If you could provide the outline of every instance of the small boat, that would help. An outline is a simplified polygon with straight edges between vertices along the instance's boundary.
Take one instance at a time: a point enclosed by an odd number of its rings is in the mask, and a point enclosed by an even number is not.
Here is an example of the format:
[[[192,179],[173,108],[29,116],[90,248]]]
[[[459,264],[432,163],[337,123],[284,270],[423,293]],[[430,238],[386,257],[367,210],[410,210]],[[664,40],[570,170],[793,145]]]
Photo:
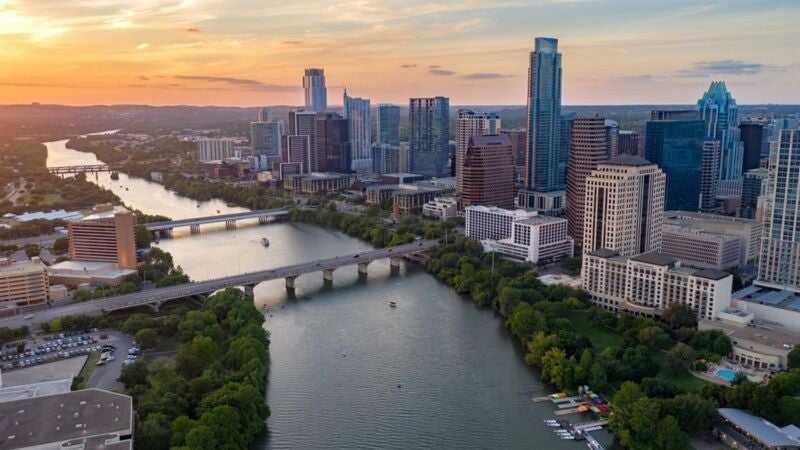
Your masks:
[[[389,301],[389,306],[392,308],[396,308],[397,306],[397,302],[395,301]]]
[[[265,247],[269,247],[270,243],[269,239],[265,237],[263,237],[262,240],[262,245]]]

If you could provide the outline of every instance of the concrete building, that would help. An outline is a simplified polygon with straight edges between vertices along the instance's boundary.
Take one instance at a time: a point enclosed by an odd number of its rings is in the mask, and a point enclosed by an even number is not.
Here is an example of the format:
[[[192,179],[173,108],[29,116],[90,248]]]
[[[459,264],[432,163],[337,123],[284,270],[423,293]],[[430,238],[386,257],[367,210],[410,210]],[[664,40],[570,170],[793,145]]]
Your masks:
[[[702,148],[699,185],[700,192],[699,205],[700,210],[709,211],[714,210],[717,206],[720,189],[719,169],[720,163],[720,141],[703,141]],[[680,182],[682,178],[678,178],[673,182]],[[695,202],[686,202],[691,206]]]
[[[305,102],[305,109],[314,112],[325,112],[327,109],[327,90],[324,69],[314,68],[306,68],[304,74],[303,83]]]
[[[449,99],[445,97],[433,97],[429,98],[411,98],[409,102],[409,126],[410,130],[409,143],[409,165],[412,172],[421,174],[430,177],[441,177],[448,176],[450,172],[448,166],[450,156],[449,139]]]
[[[511,237],[513,222],[532,218],[537,216],[536,212],[523,210],[519,209],[515,210],[504,209],[496,207],[478,206],[465,207],[465,233],[468,238],[481,241],[486,240],[501,240]]]
[[[283,162],[291,164],[298,164],[300,167],[301,173],[309,173],[309,155],[311,152],[311,136],[305,135],[290,135],[286,137],[286,143],[287,143],[283,158]]]
[[[365,174],[372,171],[372,156],[371,131],[372,127],[370,109],[370,100],[362,98],[352,97],[348,96],[345,89],[344,96],[344,117],[348,121],[349,131],[349,138],[351,153],[351,161],[349,169],[360,174]]]
[[[417,214],[421,212],[424,205],[435,198],[450,194],[455,191],[455,179],[452,183],[442,184],[430,181],[423,181],[412,184],[404,184],[398,185],[398,190],[392,194],[392,209],[394,217],[400,217],[412,214]]]
[[[197,141],[197,158],[199,162],[218,161],[235,157],[237,156],[234,150],[235,139],[229,138],[202,138]]]
[[[354,179],[352,175],[348,174],[325,172],[311,172],[313,173],[302,175],[290,175],[284,179],[284,189],[291,190],[298,190],[305,194],[321,194],[346,190],[352,186]]]
[[[380,145],[400,146],[400,107],[395,105],[387,104],[379,104],[376,109],[376,143]]]
[[[715,214],[689,211],[666,211],[664,217],[665,233],[668,226],[672,234],[676,232],[689,234],[696,233],[704,233],[718,235],[732,236],[739,240],[740,253],[736,258],[738,265],[743,265],[754,261],[759,255],[759,250],[762,233],[762,225],[751,219],[739,218]],[[669,248],[665,245],[662,251],[671,253],[676,252],[673,256],[680,257],[677,249],[673,247]]]
[[[733,345],[733,351],[727,356],[732,361],[742,366],[754,368],[758,370],[771,370],[776,371],[788,369],[788,356],[794,346],[800,344],[800,335],[792,333],[782,327],[769,326],[754,320],[754,314],[730,308],[721,312],[717,320],[703,320],[698,322],[698,330],[719,330],[729,337]]]
[[[584,233],[584,221],[586,193],[586,180],[599,165],[609,159],[609,145],[607,137],[606,122],[603,117],[580,117],[575,119],[572,134],[572,140],[567,173],[567,190],[566,195],[568,207],[567,216],[569,223],[569,234],[575,241],[576,247],[582,248]]]
[[[623,256],[632,256],[643,253],[660,251],[662,244],[662,230],[664,211],[664,201],[666,177],[656,165],[636,156],[623,155],[602,163],[585,179],[585,211],[583,219],[583,252],[590,252],[602,248],[616,251]]]
[[[511,143],[506,136],[496,135],[477,135],[471,137],[461,158],[461,183],[460,188],[461,198],[464,206],[479,205],[496,206],[504,208],[512,208],[514,201],[514,175],[513,152]]]
[[[781,128],[774,150],[770,155],[769,168],[769,178],[766,184],[766,211],[757,284],[800,292],[800,218],[800,145],[800,128]]]
[[[48,301],[49,281],[46,268],[37,257],[30,261],[18,262],[12,262],[6,258],[0,258],[0,317],[6,311],[30,305],[45,303]]]
[[[457,191],[462,193],[463,185],[463,168],[465,155],[469,147],[470,141],[473,137],[488,135],[497,135],[501,125],[500,117],[495,113],[477,112],[470,110],[463,109],[458,111],[456,123],[456,143],[455,162],[457,185]]]
[[[106,205],[96,207],[91,215],[85,217],[80,221],[68,223],[69,245],[69,258],[74,261],[104,262],[116,264],[119,268],[132,269],[137,269],[136,249],[134,234],[135,216],[123,207]]]
[[[741,216],[748,218],[755,218],[758,207],[759,199],[762,194],[766,192],[766,184],[769,178],[769,173],[768,169],[762,168],[756,168],[745,172],[742,186],[741,211]]]
[[[792,334],[800,335],[800,293],[790,290],[767,287],[754,284],[733,293],[732,307],[745,313],[753,315],[747,322],[762,328],[769,328],[779,330],[783,329]]]
[[[85,389],[83,390],[9,401],[0,403],[0,417],[4,418],[2,426],[3,437],[0,441],[0,450],[48,450],[52,449],[119,450],[132,450],[134,429],[132,400],[130,396],[99,389]]]
[[[400,171],[400,145],[380,144],[375,144],[372,148],[372,171],[377,174],[395,173]]]
[[[618,135],[619,141],[618,145],[620,154],[626,154],[636,156],[643,156],[640,149],[640,134],[634,131],[626,130],[620,130]]]
[[[305,152],[302,156],[304,161],[304,173],[308,173],[314,171],[319,171],[318,153],[316,149],[316,123],[317,113],[310,111],[300,111],[289,111],[289,123],[287,139],[287,147],[292,159],[297,157],[298,149],[302,146],[306,147]],[[301,143],[304,139],[297,137],[293,139],[293,136],[304,136],[308,138],[308,143]],[[291,144],[293,140],[295,144],[294,150],[291,149]],[[297,162],[295,158],[284,162]]]
[[[567,233],[567,220],[563,218],[541,215],[512,221],[511,237],[488,243],[488,247],[510,258],[535,264],[544,263],[549,263],[573,256],[574,243]]]
[[[254,155],[265,155],[269,157],[279,157],[282,153],[282,143],[283,127],[281,122],[276,121],[270,122],[250,122],[250,144]]]
[[[789,425],[781,428],[760,417],[754,416],[743,410],[728,408],[718,408],[720,419],[714,422],[713,434],[728,447],[738,449],[777,450],[785,450],[800,449],[800,428],[794,425]]]
[[[312,149],[315,156],[310,159],[317,162],[316,169],[312,162],[311,169],[315,172],[332,172],[347,173],[351,172],[352,148],[349,138],[349,121],[336,113],[318,113],[316,117],[315,132],[315,137]]]
[[[458,217],[458,202],[456,198],[452,197],[437,197],[432,200],[424,204],[422,208],[422,212],[423,216],[434,218],[444,221],[449,220],[447,219]]]
[[[611,250],[601,249],[584,254],[582,269],[583,287],[598,306],[613,312],[626,311],[633,314],[651,317],[660,316],[671,304],[683,304],[693,311],[699,319],[712,320],[731,305],[732,276],[727,273],[709,269],[696,269],[682,266],[677,259],[656,253],[649,253],[626,258]]]
[[[512,153],[514,157],[514,165],[515,169],[514,174],[514,178],[515,186],[524,187],[524,182],[527,163],[527,131],[524,129],[500,129],[499,134],[508,137],[512,147]]]

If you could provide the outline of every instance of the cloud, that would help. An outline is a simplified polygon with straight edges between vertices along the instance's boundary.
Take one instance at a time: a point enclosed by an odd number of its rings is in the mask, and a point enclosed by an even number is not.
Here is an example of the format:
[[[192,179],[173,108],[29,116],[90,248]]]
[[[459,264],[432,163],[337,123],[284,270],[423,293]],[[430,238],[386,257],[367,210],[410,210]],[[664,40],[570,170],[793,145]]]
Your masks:
[[[286,40],[281,43],[284,45],[295,46],[302,45],[303,43],[303,41],[299,40]]]
[[[511,78],[515,76],[513,75],[506,74],[487,72],[477,72],[479,73],[474,73],[463,75],[462,78],[469,80],[485,80],[494,79]]]
[[[417,67],[417,64],[403,64],[399,66],[401,67],[400,68],[406,69],[415,68]]]
[[[726,59],[728,60],[706,61],[696,62],[689,68],[677,71],[676,75],[680,77],[695,78],[699,78],[717,75],[755,75],[767,71],[780,70],[779,67],[759,63],[742,61],[740,60]]]
[[[450,70],[440,69],[431,69],[430,68],[429,73],[436,76],[452,76],[456,74],[456,72]]]
[[[150,79],[149,77],[145,76],[138,76],[139,80],[145,81],[149,81]]]
[[[148,43],[142,43],[138,45],[137,45],[136,49],[139,50],[145,50],[150,47],[150,44]]]
[[[439,69],[442,67],[439,65],[429,65],[428,68],[431,69]]]
[[[299,86],[292,86],[268,84],[255,80],[230,77],[205,76],[193,75],[176,75],[175,79],[187,81],[198,81],[210,83],[219,83],[237,87],[241,89],[272,92],[294,92],[301,89]]]
[[[186,32],[195,33],[200,33],[201,31],[201,29],[196,27],[190,27],[185,30]]]

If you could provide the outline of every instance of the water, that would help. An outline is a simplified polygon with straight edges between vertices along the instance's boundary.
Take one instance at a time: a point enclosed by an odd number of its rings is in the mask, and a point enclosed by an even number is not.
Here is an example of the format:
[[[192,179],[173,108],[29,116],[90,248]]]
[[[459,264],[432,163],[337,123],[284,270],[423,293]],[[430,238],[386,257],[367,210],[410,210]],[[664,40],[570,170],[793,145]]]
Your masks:
[[[273,414],[268,422],[269,433],[255,448],[268,450],[291,449],[585,449],[585,444],[559,440],[542,422],[552,416],[552,406],[530,400],[547,392],[533,371],[523,364],[520,353],[492,311],[480,310],[419,269],[410,268],[393,277],[386,261],[377,261],[370,264],[368,280],[359,282],[355,266],[336,270],[333,288],[324,288],[321,274],[306,274],[297,279],[297,299],[288,299],[282,280],[263,283],[254,289],[257,306],[271,305],[271,312],[266,314],[266,326],[272,334],[270,377],[267,396]],[[230,232],[221,227],[205,226],[200,234],[176,233],[176,238],[162,240],[158,246],[172,253],[176,261],[195,280],[279,266],[364,250],[368,245],[340,233],[308,225],[282,223],[263,226],[245,226]],[[114,191],[126,204],[148,213],[164,214],[174,218],[238,211],[217,201],[198,203],[167,192],[161,185],[121,174],[118,181],[110,180],[108,173],[88,178]],[[60,141],[48,144],[50,165],[94,163],[93,155],[71,151]],[[270,248],[259,245],[262,236],[270,237]],[[392,300],[399,304],[394,310],[387,305]]]

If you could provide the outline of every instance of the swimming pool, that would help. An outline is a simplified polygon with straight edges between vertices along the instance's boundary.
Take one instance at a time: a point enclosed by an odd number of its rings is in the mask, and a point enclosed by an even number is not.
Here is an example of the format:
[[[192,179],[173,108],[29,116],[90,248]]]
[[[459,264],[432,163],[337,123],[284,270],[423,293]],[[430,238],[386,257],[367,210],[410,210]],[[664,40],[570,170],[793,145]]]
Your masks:
[[[717,377],[718,377],[730,383],[734,381],[736,377],[737,373],[735,371],[728,369],[718,369],[716,373]]]

